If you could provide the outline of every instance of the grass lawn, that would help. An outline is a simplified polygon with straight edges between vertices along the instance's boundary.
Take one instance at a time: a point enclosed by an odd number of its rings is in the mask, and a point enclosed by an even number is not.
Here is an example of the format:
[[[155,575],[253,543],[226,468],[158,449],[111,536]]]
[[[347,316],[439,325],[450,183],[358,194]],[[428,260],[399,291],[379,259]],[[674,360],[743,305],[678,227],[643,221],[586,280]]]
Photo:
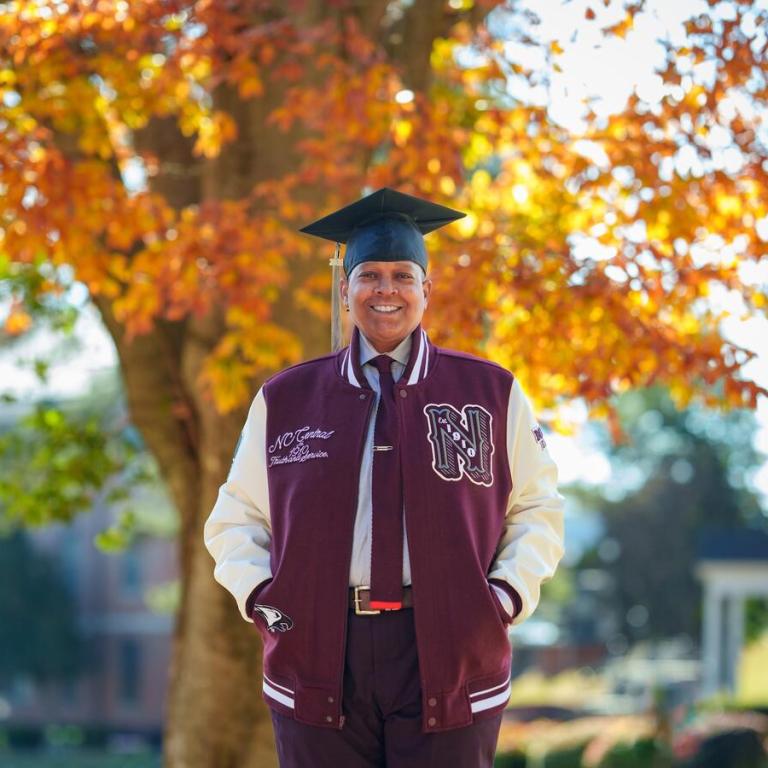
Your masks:
[[[85,751],[68,751],[57,754],[31,751],[27,752],[10,752],[0,751],[0,764],[5,768],[160,768],[161,760],[159,755],[112,755],[101,752]]]

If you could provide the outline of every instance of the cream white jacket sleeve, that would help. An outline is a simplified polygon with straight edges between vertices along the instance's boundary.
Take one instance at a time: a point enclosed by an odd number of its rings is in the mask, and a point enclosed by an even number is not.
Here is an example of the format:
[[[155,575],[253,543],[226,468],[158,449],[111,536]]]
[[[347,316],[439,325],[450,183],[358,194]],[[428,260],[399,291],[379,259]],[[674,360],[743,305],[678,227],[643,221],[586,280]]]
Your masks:
[[[564,553],[564,499],[557,489],[557,467],[548,450],[528,399],[516,378],[510,393],[507,424],[507,449],[513,486],[508,502],[506,524],[489,577],[502,580],[516,590],[522,600],[522,610],[513,618],[512,625],[520,624],[533,614],[539,602],[541,585],[553,576]]]
[[[204,526],[204,539],[206,547],[215,561],[214,578],[234,596],[245,620],[252,621],[246,612],[246,601],[255,587],[272,576],[270,565],[271,528],[266,466],[266,406],[263,390],[260,389],[252,404],[234,456],[227,481],[220,487],[216,503]]]

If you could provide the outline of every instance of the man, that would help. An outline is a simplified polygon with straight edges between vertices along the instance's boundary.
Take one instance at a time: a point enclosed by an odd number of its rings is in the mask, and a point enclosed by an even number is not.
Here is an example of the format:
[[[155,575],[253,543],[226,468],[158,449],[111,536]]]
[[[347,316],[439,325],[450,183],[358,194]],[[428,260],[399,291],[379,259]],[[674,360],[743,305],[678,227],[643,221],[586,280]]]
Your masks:
[[[264,639],[263,695],[271,710],[281,766],[474,768],[492,765],[502,714],[510,696],[511,654],[506,628],[531,616],[539,601],[541,583],[552,577],[563,554],[563,499],[557,490],[557,471],[526,397],[514,375],[486,360],[433,346],[420,324],[432,290],[422,235],[464,214],[384,188],[302,230],[347,244],[340,295],[354,327],[350,345],[331,355],[294,366],[269,379],[254,398],[230,472],[205,527],[206,544],[216,562],[214,577],[235,596],[244,619],[255,622]]]

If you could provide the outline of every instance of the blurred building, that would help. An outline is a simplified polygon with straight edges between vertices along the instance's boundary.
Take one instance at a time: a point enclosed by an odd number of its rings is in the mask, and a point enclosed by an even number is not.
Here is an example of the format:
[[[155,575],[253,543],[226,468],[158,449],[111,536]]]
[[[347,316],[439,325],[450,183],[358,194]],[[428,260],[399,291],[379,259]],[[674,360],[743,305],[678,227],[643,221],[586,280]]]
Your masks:
[[[166,538],[142,537],[123,553],[104,553],[94,545],[94,536],[110,526],[113,517],[104,505],[96,505],[92,512],[78,516],[71,524],[50,526],[40,531],[29,531],[34,547],[54,557],[72,594],[83,639],[84,672],[73,682],[41,685],[28,678],[17,678],[9,691],[3,693],[6,699],[4,725],[44,726],[54,724],[73,724],[120,732],[159,735],[164,716],[171,653],[172,613],[150,610],[147,602],[157,590],[174,582],[177,571],[174,541]],[[141,492],[159,499],[142,498],[141,503],[167,505],[160,491]]]
[[[748,598],[768,598],[768,534],[761,530],[742,528],[738,529],[710,529],[702,531],[698,540],[696,573],[704,586],[704,600],[702,622],[702,656],[703,670],[702,693],[708,695],[724,690],[734,692],[737,680],[737,671],[744,644],[745,624],[745,603]]]

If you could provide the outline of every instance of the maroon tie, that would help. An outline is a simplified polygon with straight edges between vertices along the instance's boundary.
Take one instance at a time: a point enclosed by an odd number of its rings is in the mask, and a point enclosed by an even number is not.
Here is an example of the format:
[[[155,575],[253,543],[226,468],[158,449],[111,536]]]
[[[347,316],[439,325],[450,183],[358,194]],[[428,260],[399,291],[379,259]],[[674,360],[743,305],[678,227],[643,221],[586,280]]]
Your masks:
[[[378,369],[381,394],[375,423],[372,480],[372,549],[370,606],[380,610],[395,609],[402,607],[403,529],[403,502],[398,423],[394,395],[394,382],[391,371],[392,358],[386,355],[380,355],[370,361]]]

